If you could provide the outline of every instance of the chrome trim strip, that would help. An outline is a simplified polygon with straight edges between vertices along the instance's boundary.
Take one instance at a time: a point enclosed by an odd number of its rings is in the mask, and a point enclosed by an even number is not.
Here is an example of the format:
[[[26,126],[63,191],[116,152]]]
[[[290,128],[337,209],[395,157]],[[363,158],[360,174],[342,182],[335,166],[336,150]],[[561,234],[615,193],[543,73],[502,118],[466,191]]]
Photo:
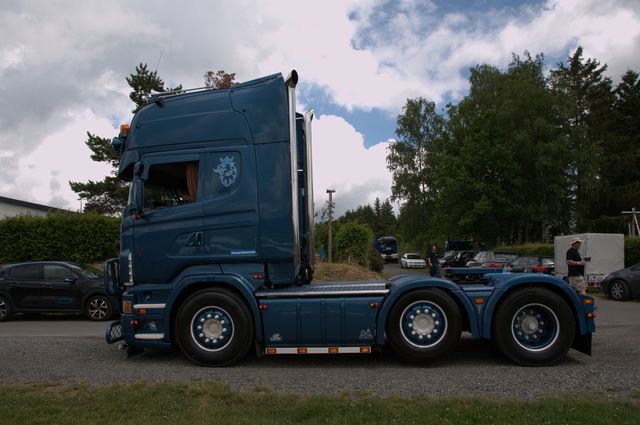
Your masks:
[[[296,122],[296,107],[295,88],[298,81],[298,73],[293,69],[286,81],[288,99],[290,150],[291,193],[292,207],[293,248],[293,254],[295,277],[298,275],[301,264],[300,241],[299,210],[298,196],[299,192],[298,179],[297,139]]]
[[[312,133],[311,125],[314,115],[314,111],[310,110],[304,114],[305,132],[305,138],[306,142],[305,146],[306,154],[306,180],[305,184],[306,196],[306,214],[307,244],[307,250],[309,263],[313,268],[315,260],[314,215],[315,217],[314,204],[313,179],[312,154]]]
[[[259,292],[254,293],[256,298],[310,298],[328,296],[340,297],[341,296],[362,296],[381,295],[385,295],[390,291],[386,289],[382,289],[378,290],[358,291],[357,290],[351,291],[316,291],[312,292],[294,291],[281,291]]]
[[[357,287],[367,288],[375,286],[381,286],[383,287],[387,284],[385,283],[375,282],[377,283],[357,284],[352,284],[346,285],[350,288]],[[335,284],[333,285],[327,282],[323,282],[321,283],[315,283],[311,286],[316,287],[329,288],[339,286]]]
[[[370,354],[373,350],[369,346],[359,347],[295,347],[273,347],[267,346],[265,349],[265,353],[269,355],[280,354],[336,354],[334,353],[329,353],[329,348],[337,348],[339,354],[360,354],[362,348],[367,348]],[[306,351],[306,353],[298,353],[298,348],[304,348]],[[275,350],[275,353],[268,353],[267,350],[270,349]]]
[[[153,333],[138,333],[140,334],[135,334],[135,339],[150,340],[160,340],[164,339],[164,333],[159,334]]]
[[[133,305],[133,309],[143,309],[141,308],[150,309],[163,309],[167,306],[166,305],[165,303],[160,303],[152,304],[154,303],[151,303],[147,304],[137,304]]]

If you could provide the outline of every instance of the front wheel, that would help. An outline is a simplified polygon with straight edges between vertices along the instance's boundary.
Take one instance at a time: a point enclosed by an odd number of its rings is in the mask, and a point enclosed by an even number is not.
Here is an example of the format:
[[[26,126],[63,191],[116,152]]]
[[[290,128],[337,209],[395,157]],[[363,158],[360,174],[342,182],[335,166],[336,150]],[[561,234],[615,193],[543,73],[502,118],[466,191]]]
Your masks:
[[[193,361],[206,366],[222,366],[234,363],[242,358],[248,351],[254,339],[254,329],[251,314],[246,305],[236,294],[222,289],[205,289],[197,292],[190,296],[179,308],[176,318],[176,335],[178,344],[185,355]]]
[[[624,301],[630,298],[630,293],[629,289],[627,285],[624,281],[620,280],[616,280],[611,283],[610,290],[610,295],[612,299],[619,301]]]
[[[461,337],[462,321],[459,307],[449,294],[439,289],[431,288],[411,292],[399,298],[392,309],[386,327],[386,332],[391,346],[398,354],[407,360],[417,362],[435,359],[453,350]]]
[[[111,316],[113,311],[113,307],[111,301],[106,297],[102,295],[94,295],[89,298],[86,303],[85,309],[85,313],[88,318],[93,321],[101,321],[108,320]]]
[[[493,328],[495,343],[501,352],[515,362],[527,366],[542,366],[556,363],[563,358],[571,347],[575,336],[576,326],[574,315],[568,304],[557,294],[547,289],[541,288],[527,288],[514,292],[506,297],[498,309],[493,322]]]

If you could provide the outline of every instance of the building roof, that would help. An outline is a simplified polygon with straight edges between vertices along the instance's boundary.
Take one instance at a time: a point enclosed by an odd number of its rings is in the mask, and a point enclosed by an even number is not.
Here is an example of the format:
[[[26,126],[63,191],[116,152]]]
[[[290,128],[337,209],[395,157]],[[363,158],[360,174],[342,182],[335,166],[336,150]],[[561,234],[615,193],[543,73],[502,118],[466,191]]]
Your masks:
[[[44,205],[30,202],[11,198],[0,196],[0,203],[4,203],[13,205],[23,207],[39,210],[44,212],[53,211],[68,212],[70,211],[58,208]]]

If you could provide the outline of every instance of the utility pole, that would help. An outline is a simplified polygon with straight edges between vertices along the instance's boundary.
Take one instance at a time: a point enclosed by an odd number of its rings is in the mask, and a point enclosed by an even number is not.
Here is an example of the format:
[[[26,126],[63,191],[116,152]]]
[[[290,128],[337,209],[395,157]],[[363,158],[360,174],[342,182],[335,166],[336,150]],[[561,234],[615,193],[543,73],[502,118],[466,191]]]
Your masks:
[[[328,189],[326,191],[329,195],[327,210],[328,214],[328,263],[332,263],[332,229],[333,209],[335,205],[332,200],[332,196],[335,191],[334,189]]]

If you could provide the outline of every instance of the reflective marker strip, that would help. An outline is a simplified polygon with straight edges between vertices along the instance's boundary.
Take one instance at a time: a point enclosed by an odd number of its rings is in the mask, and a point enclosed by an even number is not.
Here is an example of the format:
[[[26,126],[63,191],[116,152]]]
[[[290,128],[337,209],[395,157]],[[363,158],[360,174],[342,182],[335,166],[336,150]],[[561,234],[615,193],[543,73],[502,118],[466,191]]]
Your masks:
[[[270,347],[266,347],[265,353],[269,355],[282,354],[337,354],[335,353],[344,354],[348,354],[371,353],[372,351],[371,347],[312,347],[300,348],[284,347],[280,348]],[[305,351],[307,352],[300,352]]]
[[[156,304],[136,304],[132,307],[135,309],[164,309],[167,305],[163,303],[158,303]]]
[[[137,339],[148,340],[160,340],[164,338],[164,334],[163,333],[159,334],[155,333],[138,333],[140,334],[135,334],[135,338]]]

